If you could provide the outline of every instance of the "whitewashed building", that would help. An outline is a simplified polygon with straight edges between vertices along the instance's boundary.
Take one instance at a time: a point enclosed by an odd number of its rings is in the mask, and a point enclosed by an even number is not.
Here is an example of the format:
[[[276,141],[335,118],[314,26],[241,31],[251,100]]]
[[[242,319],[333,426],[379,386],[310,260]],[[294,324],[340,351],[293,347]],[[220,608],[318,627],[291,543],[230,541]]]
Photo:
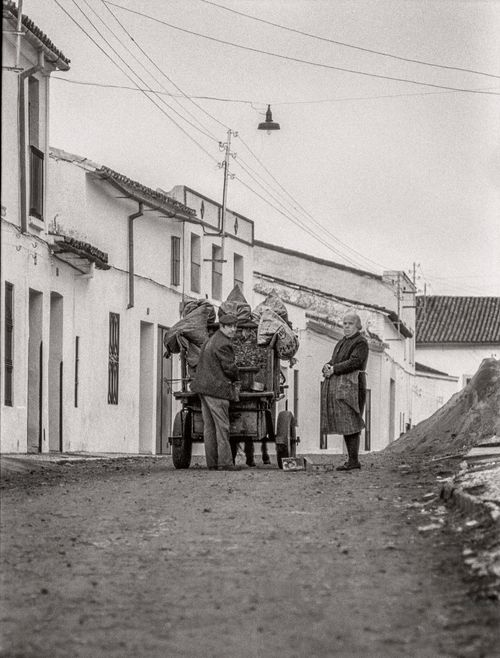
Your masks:
[[[361,448],[365,451],[380,450],[406,430],[412,423],[412,399],[415,370],[414,357],[415,288],[404,272],[388,272],[381,276],[256,240],[254,250],[254,280],[255,304],[261,301],[272,291],[276,292],[286,304],[290,318],[299,335],[300,347],[296,356],[297,362],[290,367],[283,364],[288,383],[287,398],[281,405],[286,405],[296,418],[300,439],[299,452],[304,453],[337,453],[343,450],[342,436],[322,436],[320,430],[320,402],[321,368],[331,357],[335,345],[342,336],[342,317],[348,309],[359,313],[368,339],[370,350],[367,372],[368,397],[365,414],[366,428],[362,435]]]
[[[451,376],[446,373],[426,365],[416,362],[415,365],[415,381],[413,387],[413,424],[415,425],[429,417],[449,400],[453,394],[457,392],[460,379],[458,376]]]
[[[483,359],[492,357],[496,359],[500,358],[500,297],[460,296],[431,296],[417,296],[416,352],[418,362],[444,372],[457,379],[457,386],[453,392],[462,389],[477,371]]]
[[[47,172],[49,141],[49,95],[50,73],[69,70],[69,60],[51,41],[47,35],[26,16],[19,16],[15,2],[3,0],[2,51],[2,90],[1,245],[0,296],[1,302],[0,343],[2,347],[2,363],[0,383],[1,451],[25,452],[32,439],[27,437],[43,427],[44,433],[36,437],[48,447],[49,405],[49,371],[51,380],[56,376],[54,360],[49,360],[49,334],[40,327],[43,322],[48,327],[50,315],[49,261],[45,238],[48,187]],[[45,372],[44,390],[34,390],[35,368]],[[44,287],[46,292],[46,304],[37,305],[36,295]],[[35,349],[34,336],[37,331],[39,340]],[[38,400],[42,395],[46,403],[39,405]],[[45,346],[43,352],[40,346],[42,339]],[[30,334],[33,343],[28,345]]]

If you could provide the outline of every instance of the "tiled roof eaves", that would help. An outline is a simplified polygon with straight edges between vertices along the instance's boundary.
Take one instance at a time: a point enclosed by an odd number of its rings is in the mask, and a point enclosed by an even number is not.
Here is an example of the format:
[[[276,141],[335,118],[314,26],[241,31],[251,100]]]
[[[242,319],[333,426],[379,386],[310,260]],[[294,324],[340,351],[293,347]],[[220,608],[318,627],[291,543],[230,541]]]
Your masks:
[[[139,195],[148,199],[156,206],[162,207],[167,211],[173,208],[181,212],[185,215],[194,217],[197,214],[195,210],[186,206],[177,200],[162,193],[156,191],[115,171],[105,166],[101,166],[95,173],[104,178],[108,178],[115,182],[126,190]]]
[[[351,272],[372,278],[382,282],[383,277],[374,273],[324,259],[301,252],[261,241],[262,240],[254,240],[254,246],[259,247],[301,258],[305,260],[337,269]]]
[[[466,297],[444,296],[418,296],[417,301],[417,345],[442,343],[451,344],[500,344],[500,297]]]
[[[70,59],[65,56],[54,44],[50,39],[27,15],[23,14],[22,17],[22,25],[48,49],[59,59],[52,62],[54,64],[59,60],[65,65],[57,67],[65,70],[69,69]],[[18,14],[18,9],[15,3],[11,0],[3,0],[3,10],[9,11],[17,20]]]
[[[302,290],[325,297],[326,298],[378,311],[386,315],[404,337],[409,338],[413,336],[411,331],[400,319],[396,313],[384,307],[374,304],[361,302],[329,293],[300,284],[295,283],[270,275],[254,271],[254,275],[264,278],[295,289]]]

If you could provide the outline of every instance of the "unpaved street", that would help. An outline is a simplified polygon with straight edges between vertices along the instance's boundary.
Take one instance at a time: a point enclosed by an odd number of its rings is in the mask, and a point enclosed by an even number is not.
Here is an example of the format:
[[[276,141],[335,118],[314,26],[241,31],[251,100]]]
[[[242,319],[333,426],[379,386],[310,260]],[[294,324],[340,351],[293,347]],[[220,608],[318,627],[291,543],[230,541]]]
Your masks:
[[[264,658],[285,657],[387,657],[496,656],[500,654],[499,604],[478,594],[478,584],[463,569],[462,549],[474,538],[454,512],[441,529],[421,533],[416,528],[429,522],[419,505],[428,491],[436,491],[435,473],[414,464],[409,471],[400,469],[396,458],[367,456],[362,472],[287,473],[268,467],[231,472],[212,472],[199,467],[177,472],[166,458],[65,465],[3,483],[2,498],[2,653],[3,658],[198,657]]]

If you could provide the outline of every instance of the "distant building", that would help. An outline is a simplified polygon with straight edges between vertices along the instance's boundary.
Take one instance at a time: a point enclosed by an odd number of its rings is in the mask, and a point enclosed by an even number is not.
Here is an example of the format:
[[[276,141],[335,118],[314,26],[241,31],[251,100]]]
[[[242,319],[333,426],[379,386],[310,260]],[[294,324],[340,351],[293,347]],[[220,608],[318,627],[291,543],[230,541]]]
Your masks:
[[[302,453],[341,452],[343,448],[342,436],[322,436],[320,430],[320,400],[321,368],[330,358],[336,344],[342,337],[342,318],[347,310],[354,310],[360,315],[370,348],[367,370],[368,396],[365,414],[366,428],[363,434],[361,446],[365,451],[380,450],[406,430],[412,422],[412,392],[414,381],[414,285],[403,272],[387,272],[382,276],[260,241],[255,241],[254,254],[254,283],[255,303],[262,301],[269,292],[275,291],[287,306],[289,317],[299,334],[300,346],[294,365],[281,363],[288,382],[287,399],[279,404],[286,407],[295,414],[301,441],[299,449]]]
[[[413,411],[412,424],[415,425],[429,417],[449,400],[452,395],[457,391],[459,377],[455,376],[451,376],[446,373],[417,362],[415,364],[415,379],[413,389]]]
[[[437,369],[457,378],[457,390],[465,386],[478,369],[483,359],[491,357],[500,358],[500,297],[446,296],[418,296],[416,313],[416,358],[419,363]]]

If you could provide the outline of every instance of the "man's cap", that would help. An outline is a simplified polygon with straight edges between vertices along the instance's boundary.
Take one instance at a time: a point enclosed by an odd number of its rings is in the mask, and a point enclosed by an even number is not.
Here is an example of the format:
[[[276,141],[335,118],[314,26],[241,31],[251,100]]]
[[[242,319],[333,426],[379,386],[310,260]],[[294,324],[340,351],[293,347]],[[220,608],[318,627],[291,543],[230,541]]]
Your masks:
[[[231,314],[225,314],[221,316],[223,317],[219,317],[219,323],[223,325],[232,325],[232,324],[236,325],[237,323],[237,318],[235,315]]]

